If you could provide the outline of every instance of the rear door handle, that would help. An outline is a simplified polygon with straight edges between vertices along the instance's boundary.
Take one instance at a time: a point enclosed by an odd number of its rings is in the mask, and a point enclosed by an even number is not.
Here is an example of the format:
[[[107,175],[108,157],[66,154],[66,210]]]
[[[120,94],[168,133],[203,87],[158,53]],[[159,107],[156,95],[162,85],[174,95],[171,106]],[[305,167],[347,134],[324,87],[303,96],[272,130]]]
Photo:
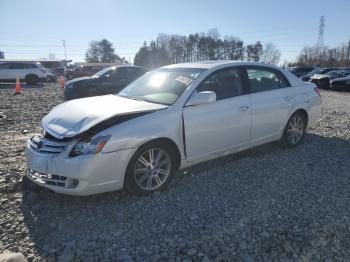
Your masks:
[[[249,106],[245,106],[247,105],[239,107],[240,112],[241,111],[245,111],[249,109]]]
[[[284,100],[288,102],[292,100],[292,96],[287,96],[283,98],[286,99]]]

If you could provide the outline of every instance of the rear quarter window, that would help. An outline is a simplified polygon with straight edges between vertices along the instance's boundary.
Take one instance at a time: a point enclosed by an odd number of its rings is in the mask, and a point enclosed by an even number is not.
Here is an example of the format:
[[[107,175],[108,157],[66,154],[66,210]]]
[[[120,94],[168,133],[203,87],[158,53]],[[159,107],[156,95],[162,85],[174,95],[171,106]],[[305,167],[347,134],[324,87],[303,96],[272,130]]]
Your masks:
[[[281,89],[282,88],[287,87],[291,87],[291,85],[287,78],[282,72],[278,72],[278,76]]]

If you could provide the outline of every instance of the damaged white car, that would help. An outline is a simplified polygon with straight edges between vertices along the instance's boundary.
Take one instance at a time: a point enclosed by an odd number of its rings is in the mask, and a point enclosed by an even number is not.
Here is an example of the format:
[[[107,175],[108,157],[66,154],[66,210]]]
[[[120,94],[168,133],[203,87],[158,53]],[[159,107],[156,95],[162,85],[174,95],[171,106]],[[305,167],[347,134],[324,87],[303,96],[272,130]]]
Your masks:
[[[314,84],[304,82],[287,71],[276,67],[250,62],[210,61],[166,66],[153,71],[136,80],[118,94],[86,98],[70,101],[57,106],[42,120],[44,134],[34,136],[26,142],[27,177],[37,184],[60,193],[76,195],[88,195],[126,188],[134,193],[141,194],[148,194],[166,187],[177,170],[191,165],[273,141],[279,140],[288,147],[297,146],[303,139],[306,128],[314,123],[320,113],[321,107],[320,93]]]

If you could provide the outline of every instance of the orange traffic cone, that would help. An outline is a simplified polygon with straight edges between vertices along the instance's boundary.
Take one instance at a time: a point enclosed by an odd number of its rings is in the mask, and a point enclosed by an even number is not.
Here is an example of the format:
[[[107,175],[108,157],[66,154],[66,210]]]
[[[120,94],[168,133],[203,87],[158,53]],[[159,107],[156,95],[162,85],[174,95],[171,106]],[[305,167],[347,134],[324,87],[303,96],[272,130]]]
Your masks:
[[[60,81],[61,88],[64,88],[65,82],[64,77],[62,77],[61,76]]]
[[[15,90],[14,94],[17,95],[17,94],[21,94],[21,86],[18,76],[16,80]]]

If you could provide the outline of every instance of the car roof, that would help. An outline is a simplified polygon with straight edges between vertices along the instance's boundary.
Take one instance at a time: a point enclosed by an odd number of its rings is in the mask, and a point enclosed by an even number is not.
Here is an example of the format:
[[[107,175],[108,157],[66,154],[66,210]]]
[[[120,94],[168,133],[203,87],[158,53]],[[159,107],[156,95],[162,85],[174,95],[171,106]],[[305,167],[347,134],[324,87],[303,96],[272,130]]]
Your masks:
[[[42,63],[38,62],[33,62],[17,61],[0,61],[0,64],[6,64],[4,63],[9,64],[15,63],[18,64],[33,64],[37,65]]]
[[[135,68],[146,69],[146,68],[138,66],[128,65],[117,65],[113,66],[105,67],[107,68],[114,69],[119,68],[130,68],[128,67],[132,68]]]
[[[212,69],[217,67],[226,66],[261,66],[273,68],[277,68],[277,67],[267,64],[256,62],[243,61],[223,60],[218,60],[212,61],[214,60],[207,60],[209,61],[204,61],[185,63],[176,64],[168,65],[161,68],[193,68]]]

